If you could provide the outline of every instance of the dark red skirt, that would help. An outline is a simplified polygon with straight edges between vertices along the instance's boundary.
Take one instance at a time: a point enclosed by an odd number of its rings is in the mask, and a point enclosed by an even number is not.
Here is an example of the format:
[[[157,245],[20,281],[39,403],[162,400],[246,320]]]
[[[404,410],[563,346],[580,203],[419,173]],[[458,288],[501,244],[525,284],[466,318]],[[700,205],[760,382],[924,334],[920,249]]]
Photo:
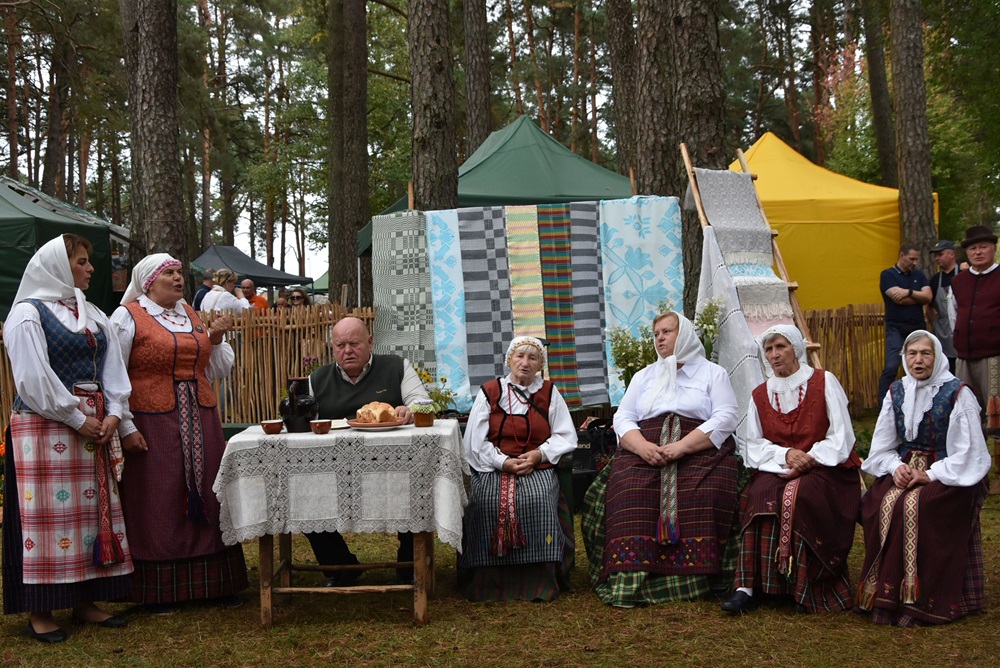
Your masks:
[[[876,622],[901,626],[948,623],[984,607],[984,574],[979,515],[987,493],[986,479],[970,487],[948,486],[936,481],[922,486],[918,499],[917,568],[919,594],[914,604],[903,604],[900,599],[900,585],[904,578],[903,541],[903,494],[894,505],[885,545],[880,547],[879,516],[883,497],[894,485],[891,474],[875,481],[861,502],[861,518],[865,536],[866,555],[861,577],[864,583],[880,550],[882,554],[876,580],[873,618]]]
[[[720,449],[714,447],[686,456],[677,462],[677,488],[679,539],[675,544],[658,542],[656,534],[661,502],[661,469],[650,465],[633,453],[620,449],[613,458],[605,499],[605,543],[601,579],[618,572],[645,572],[668,575],[697,575],[720,573],[726,544],[732,532],[737,503],[738,462],[734,456],[735,444],[730,437]],[[654,443],[660,443],[660,431],[666,415],[642,421],[639,425],[644,437]],[[681,418],[682,436],[699,426],[703,421]]]

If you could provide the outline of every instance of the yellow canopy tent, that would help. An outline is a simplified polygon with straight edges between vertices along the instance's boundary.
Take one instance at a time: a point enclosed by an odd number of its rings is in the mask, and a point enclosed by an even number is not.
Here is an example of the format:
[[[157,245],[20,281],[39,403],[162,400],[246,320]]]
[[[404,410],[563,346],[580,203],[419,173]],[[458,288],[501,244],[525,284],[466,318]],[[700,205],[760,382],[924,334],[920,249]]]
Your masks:
[[[851,304],[880,303],[879,273],[896,262],[900,240],[898,190],[864,183],[819,167],[793,149],[772,133],[767,132],[745,154],[751,170],[757,176],[756,187],[769,223],[779,234],[777,238],[791,279],[800,285],[797,295],[803,309],[837,308]],[[729,166],[732,171],[741,171],[738,160]],[[937,197],[935,193],[935,218],[937,218]]]

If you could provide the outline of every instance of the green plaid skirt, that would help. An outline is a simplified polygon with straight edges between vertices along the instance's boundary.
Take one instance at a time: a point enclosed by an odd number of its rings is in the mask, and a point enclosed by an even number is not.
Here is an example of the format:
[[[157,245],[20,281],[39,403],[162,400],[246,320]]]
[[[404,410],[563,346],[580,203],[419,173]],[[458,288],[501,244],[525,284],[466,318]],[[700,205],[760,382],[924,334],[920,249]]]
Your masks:
[[[672,601],[694,599],[707,594],[713,589],[727,587],[731,584],[739,551],[737,541],[732,538],[727,542],[722,561],[722,572],[717,575],[664,575],[645,572],[624,572],[611,574],[604,582],[600,578],[602,569],[605,540],[605,495],[608,478],[612,468],[609,464],[600,472],[586,493],[581,518],[581,527],[588,560],[588,571],[594,591],[604,603],[615,606],[628,607],[657,604]]]

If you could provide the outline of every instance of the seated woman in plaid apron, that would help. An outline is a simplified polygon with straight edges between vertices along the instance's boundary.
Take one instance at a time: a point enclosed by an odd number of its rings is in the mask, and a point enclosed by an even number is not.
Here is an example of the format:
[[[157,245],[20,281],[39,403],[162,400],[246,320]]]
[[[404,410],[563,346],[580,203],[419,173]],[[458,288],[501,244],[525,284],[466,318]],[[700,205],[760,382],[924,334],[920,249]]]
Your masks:
[[[876,423],[870,453],[861,470],[877,478],[861,501],[861,515],[866,553],[857,596],[858,607],[873,612],[873,622],[904,627],[927,624],[943,624],[984,609],[984,568],[979,515],[987,492],[986,477],[992,464],[981,427],[979,406],[970,388],[952,375],[938,338],[920,329],[906,337],[901,357],[907,375],[891,385]]]
[[[582,523],[592,585],[602,601],[621,608],[695,598],[727,584],[726,564],[732,560],[732,550],[726,559],[737,503],[737,463],[732,435],[738,420],[737,402],[725,369],[708,361],[691,322],[680,313],[668,312],[654,318],[653,331],[658,361],[635,374],[613,419],[620,449],[587,491]]]
[[[128,404],[132,415],[123,420],[119,430],[125,451],[126,469],[122,484],[123,503],[135,562],[131,598],[156,615],[174,612],[176,603],[212,598],[231,608],[241,604],[237,594],[249,586],[242,546],[225,546],[219,522],[220,503],[212,490],[226,444],[212,381],[228,376],[236,356],[224,336],[232,325],[227,317],[216,317],[209,328],[183,299],[184,276],[180,262],[163,252],[144,257],[134,268],[129,287],[111,319],[134,388]]]
[[[458,563],[460,583],[467,598],[474,601],[519,600],[551,601],[569,586],[569,573],[574,563],[575,540],[568,503],[561,493],[555,467],[561,457],[576,448],[576,431],[566,404],[555,385],[538,375],[545,362],[545,350],[537,338],[521,336],[512,341],[505,356],[510,375],[485,383],[472,406],[464,439],[466,456],[472,471],[472,492],[464,517],[463,549]]]
[[[4,329],[4,340],[11,362],[16,392],[5,458],[6,473],[3,530],[3,593],[5,614],[29,612],[28,635],[42,642],[63,642],[67,636],[54,619],[50,610],[72,608],[74,620],[113,629],[126,626],[126,619],[96,607],[93,600],[115,601],[127,598],[133,568],[117,486],[122,460],[115,428],[126,411],[130,385],[118,345],[104,313],[87,301],[82,291],[88,288],[94,269],[88,258],[93,249],[87,239],[67,233],[44,244],[28,263]]]
[[[753,391],[747,414],[746,467],[756,470],[748,486],[743,492],[740,505],[740,551],[732,596],[721,605],[724,612],[747,613],[757,608],[763,595],[780,596],[792,600],[798,612],[842,611],[853,606],[847,558],[853,543],[858,504],[861,496],[860,461],[854,450],[855,438],[844,391],[832,373],[815,370],[807,364],[805,340],[796,327],[778,324],[761,335],[761,346],[771,377]]]

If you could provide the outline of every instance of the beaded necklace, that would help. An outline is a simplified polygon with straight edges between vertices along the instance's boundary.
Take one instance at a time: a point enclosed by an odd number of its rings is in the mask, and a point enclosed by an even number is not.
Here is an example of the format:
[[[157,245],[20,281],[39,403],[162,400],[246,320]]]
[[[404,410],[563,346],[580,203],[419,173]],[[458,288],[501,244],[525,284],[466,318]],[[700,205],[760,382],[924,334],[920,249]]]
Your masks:
[[[515,442],[519,447],[525,447],[530,443],[531,435],[531,420],[526,411],[525,416],[527,424],[527,436],[525,442],[520,442],[515,429],[512,424],[511,430],[513,434]],[[515,396],[519,404],[527,406],[529,402],[526,398],[522,398],[519,393],[514,393],[512,389],[512,385],[508,382],[508,406],[512,409],[514,398]],[[512,410],[511,415],[513,416]]]
[[[165,309],[159,314],[163,319],[178,327],[183,327],[187,325],[188,319],[186,313],[178,313],[169,311]],[[180,320],[175,320],[173,316],[179,316]]]
[[[96,338],[88,326],[85,330],[85,334],[88,345],[92,350],[96,349],[97,343]],[[58,303],[71,312],[79,320],[79,310],[77,305],[75,304],[71,306],[62,300],[58,300]]]

